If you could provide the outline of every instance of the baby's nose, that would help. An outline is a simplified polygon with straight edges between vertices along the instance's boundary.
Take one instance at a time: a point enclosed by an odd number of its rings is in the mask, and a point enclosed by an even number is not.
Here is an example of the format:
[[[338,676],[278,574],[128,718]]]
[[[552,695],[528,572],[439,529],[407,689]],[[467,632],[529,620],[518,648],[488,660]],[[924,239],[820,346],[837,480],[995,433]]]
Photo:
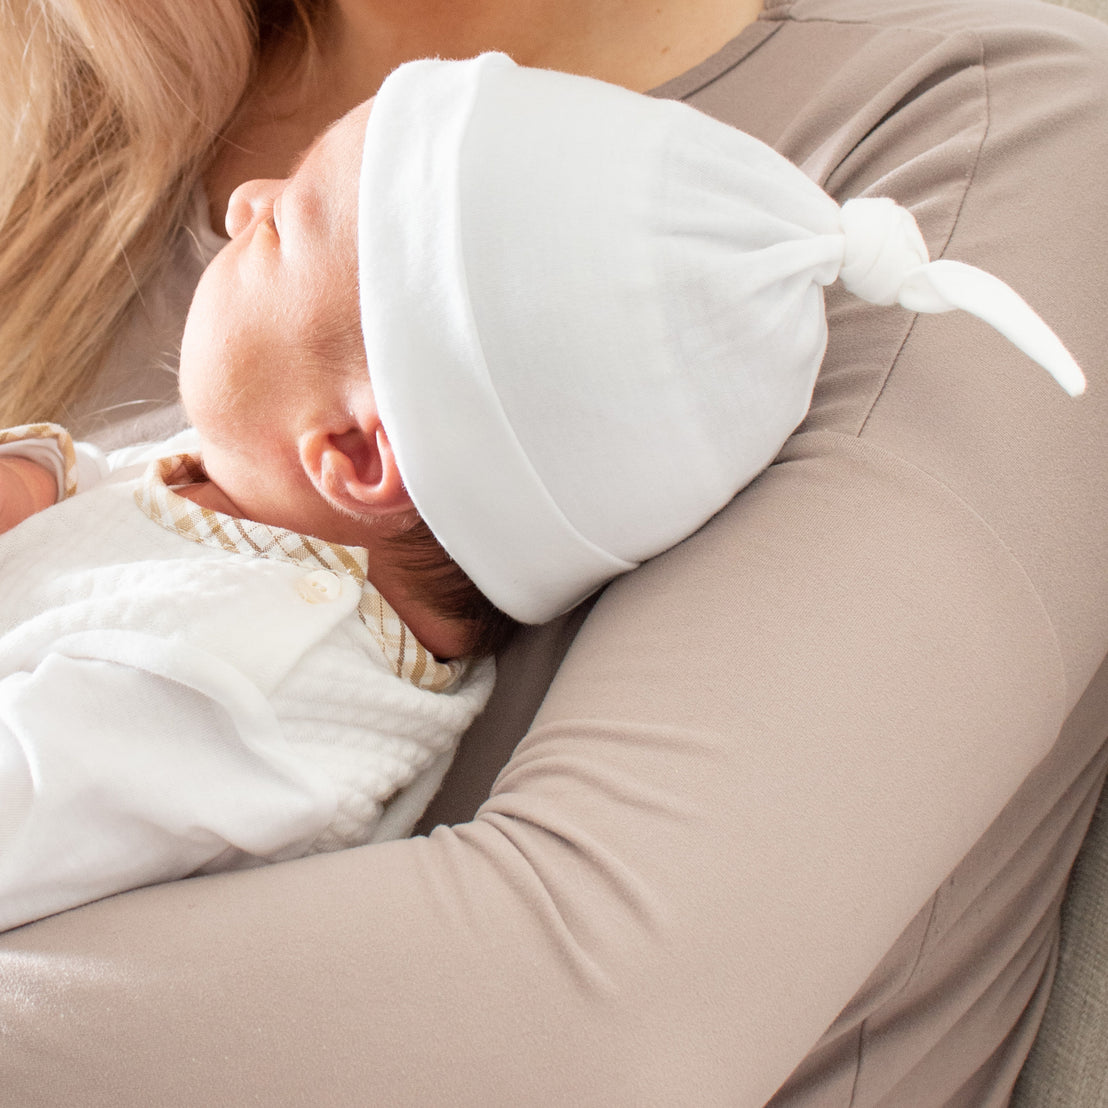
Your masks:
[[[271,207],[282,181],[276,180],[251,180],[242,184],[235,189],[228,202],[225,225],[228,236],[234,238],[252,223],[260,209]]]

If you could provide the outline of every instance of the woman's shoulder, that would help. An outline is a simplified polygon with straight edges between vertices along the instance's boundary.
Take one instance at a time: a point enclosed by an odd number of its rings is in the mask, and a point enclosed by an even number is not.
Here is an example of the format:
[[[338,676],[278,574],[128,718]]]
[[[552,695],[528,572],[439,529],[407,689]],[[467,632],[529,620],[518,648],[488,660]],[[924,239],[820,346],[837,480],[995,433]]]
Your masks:
[[[824,21],[846,25],[864,25],[946,37],[969,32],[990,36],[998,32],[1021,31],[1030,34],[1066,35],[1078,30],[1083,38],[1091,34],[1095,40],[1100,23],[1083,12],[1044,0],[765,0],[762,18],[769,21],[803,23]],[[1101,29],[1107,38],[1108,29]]]
[[[770,143],[798,163],[818,145],[848,132],[889,142],[888,121],[901,118],[901,110],[926,98],[932,119],[946,117],[965,99],[964,80],[967,74],[980,74],[983,96],[974,102],[979,111],[1029,110],[1065,91],[1067,102],[1102,100],[1108,93],[1108,23],[1044,0],[766,0],[761,17],[713,57],[654,92],[658,95],[683,100]],[[985,101],[985,77],[994,88],[1016,87],[1021,95],[1011,103]]]

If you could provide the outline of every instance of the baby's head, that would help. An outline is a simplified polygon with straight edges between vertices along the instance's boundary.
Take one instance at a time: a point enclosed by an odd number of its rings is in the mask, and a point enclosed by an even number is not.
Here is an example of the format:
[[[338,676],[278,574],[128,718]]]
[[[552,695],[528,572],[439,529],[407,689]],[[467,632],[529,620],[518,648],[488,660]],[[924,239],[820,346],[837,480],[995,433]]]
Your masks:
[[[405,487],[375,402],[361,326],[357,248],[358,192],[363,140],[370,104],[364,104],[338,121],[310,149],[289,179],[247,182],[231,196],[226,221],[231,241],[205,270],[190,309],[181,350],[180,391],[188,416],[200,435],[206,472],[236,515],[344,544],[370,548],[372,579],[399,610],[403,595],[440,615],[449,642],[461,644],[442,653],[487,653],[498,647],[514,623],[494,606],[445,552],[419,516]],[[424,644],[433,647],[438,634],[432,628]]]
[[[682,104],[656,100],[589,79],[518,67],[501,54],[461,62],[422,61],[403,66],[387,79],[374,102],[354,110],[326,133],[287,182],[254,183],[235,194],[227,222],[234,239],[201,280],[182,351],[182,396],[204,439],[208,470],[247,515],[364,546],[367,532],[400,535],[418,514],[452,559],[495,605],[523,622],[540,622],[568,608],[612,577],[673,545],[695,530],[768,465],[806,411],[826,340],[822,287],[838,278],[865,299],[931,312],[957,306],[980,312],[1077,392],[1081,374],[1046,326],[1007,299],[983,305],[1000,283],[958,263],[931,263],[912,217],[888,200],[854,200],[842,207],[769,147]]]
[[[358,433],[375,442],[378,429],[361,334],[356,252],[358,187],[361,141],[369,106],[362,105],[323,134],[288,179],[247,182],[231,196],[225,221],[231,241],[205,269],[191,306],[182,343],[179,385],[185,409],[201,435],[206,466],[213,479],[248,517],[316,534],[338,506],[351,522],[363,512],[357,480],[382,516],[406,508],[396,487],[381,484],[382,472],[372,488],[368,443],[357,443]],[[323,486],[334,503],[321,499],[315,484]]]

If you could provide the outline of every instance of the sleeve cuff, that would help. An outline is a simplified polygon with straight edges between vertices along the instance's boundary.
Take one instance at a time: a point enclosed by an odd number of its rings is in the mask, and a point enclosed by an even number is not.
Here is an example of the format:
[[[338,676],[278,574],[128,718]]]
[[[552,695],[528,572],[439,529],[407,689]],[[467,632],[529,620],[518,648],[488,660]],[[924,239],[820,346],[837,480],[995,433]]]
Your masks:
[[[91,444],[75,443],[67,431],[57,424],[41,423],[0,430],[0,456],[23,457],[35,462],[54,474],[57,484],[57,500],[63,500],[98,483],[108,475],[109,469],[104,454]]]

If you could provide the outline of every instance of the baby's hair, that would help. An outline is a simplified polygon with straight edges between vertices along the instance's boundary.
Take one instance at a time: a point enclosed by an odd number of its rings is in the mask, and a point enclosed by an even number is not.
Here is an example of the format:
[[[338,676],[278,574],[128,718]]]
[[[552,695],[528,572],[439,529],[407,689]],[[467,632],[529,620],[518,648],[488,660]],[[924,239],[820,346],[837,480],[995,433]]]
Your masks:
[[[421,517],[417,516],[409,527],[390,536],[388,542],[399,563],[409,572],[409,597],[428,605],[446,620],[463,623],[471,631],[466,653],[475,656],[493,655],[505,645],[520,624],[498,608],[485,596],[445,550]]]
[[[353,294],[349,299],[344,295],[336,295],[336,286],[317,288],[310,294],[313,298],[308,309],[314,324],[304,338],[304,345],[298,354],[310,365],[314,365],[319,373],[328,376],[338,373],[368,374],[368,369],[361,321]],[[358,288],[357,256],[352,248],[348,263],[336,277],[340,287],[351,291]],[[307,374],[307,384],[312,388],[312,374]]]

